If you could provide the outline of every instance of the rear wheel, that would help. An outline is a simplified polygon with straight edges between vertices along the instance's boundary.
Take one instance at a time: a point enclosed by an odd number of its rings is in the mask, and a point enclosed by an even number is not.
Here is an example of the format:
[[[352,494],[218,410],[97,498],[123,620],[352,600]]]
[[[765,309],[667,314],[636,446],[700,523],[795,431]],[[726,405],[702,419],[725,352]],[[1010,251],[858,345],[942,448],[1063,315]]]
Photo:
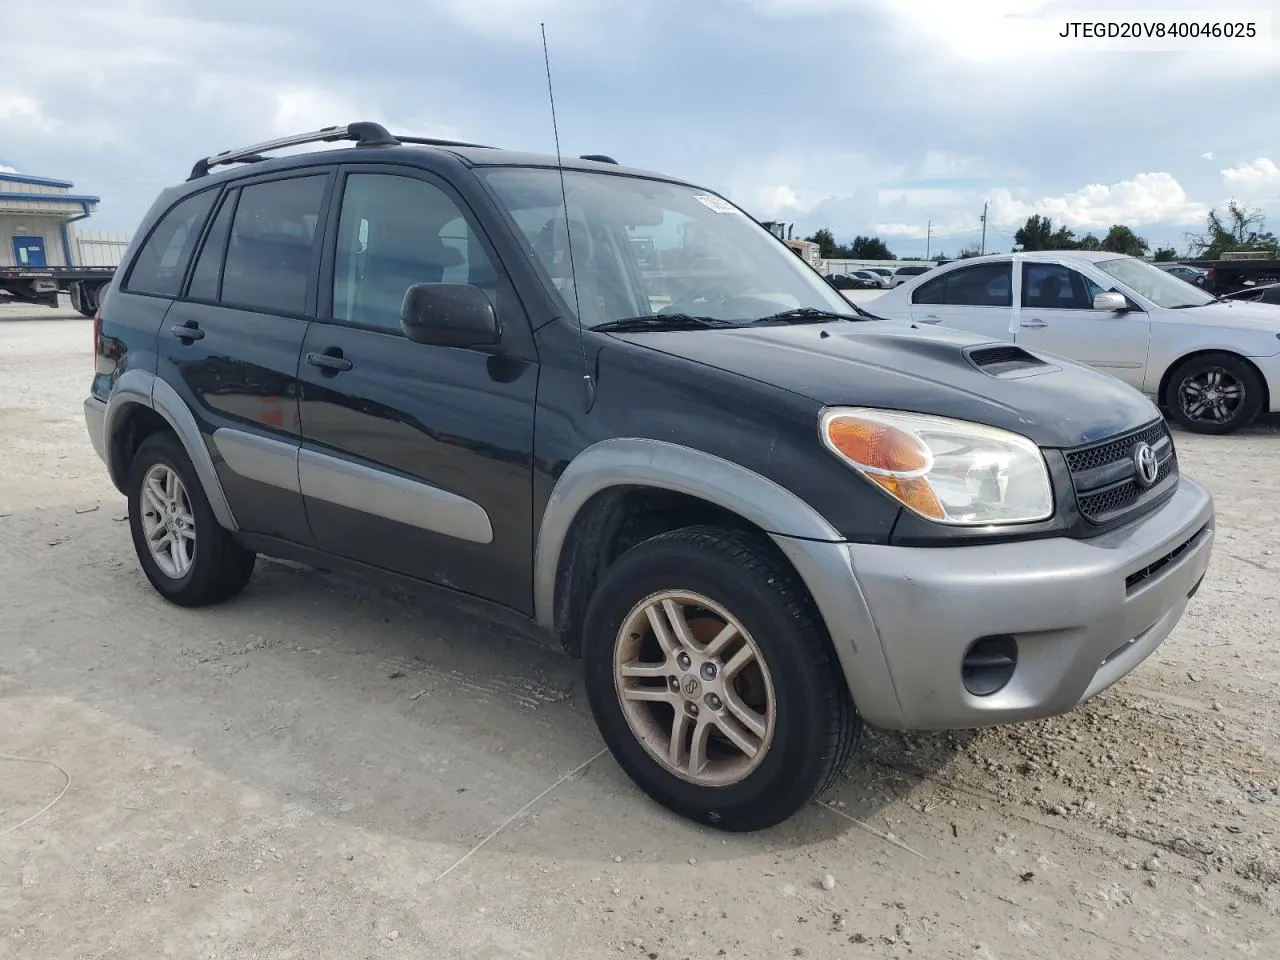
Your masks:
[[[221,602],[238,594],[250,580],[257,555],[236,543],[231,534],[217,522],[186,451],[173,433],[161,432],[149,436],[140,447],[132,463],[129,486],[129,519],[135,550],[145,575],[158,592],[176,605],[199,606]]]
[[[1232,432],[1251,423],[1262,409],[1265,389],[1261,378],[1253,367],[1239,357],[1229,353],[1215,352],[1190,358],[1178,366],[1170,377],[1164,399],[1171,418],[1189,431],[1207,434],[1224,434]]]
[[[779,823],[810,802],[830,785],[855,750],[861,726],[820,616],[796,575],[772,552],[771,545],[750,535],[714,528],[688,528],[659,536],[630,549],[607,572],[588,606],[583,633],[587,691],[593,713],[610,750],[633,781],[657,802],[686,817],[729,831],[756,830]]]

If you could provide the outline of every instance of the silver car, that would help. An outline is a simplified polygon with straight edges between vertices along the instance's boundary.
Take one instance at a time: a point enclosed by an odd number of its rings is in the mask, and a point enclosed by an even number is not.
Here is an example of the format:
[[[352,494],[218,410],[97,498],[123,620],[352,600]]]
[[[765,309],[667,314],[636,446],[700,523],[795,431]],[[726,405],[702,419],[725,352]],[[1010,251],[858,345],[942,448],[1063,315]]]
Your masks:
[[[877,297],[869,311],[883,318],[935,324],[961,329],[1093,366],[1129,383],[1165,407],[1169,418],[1195,433],[1225,434],[1247,425],[1263,412],[1280,412],[1280,305],[1223,301],[1138,258],[1101,252],[1065,251],[1006,254],[968,259],[941,266]]]

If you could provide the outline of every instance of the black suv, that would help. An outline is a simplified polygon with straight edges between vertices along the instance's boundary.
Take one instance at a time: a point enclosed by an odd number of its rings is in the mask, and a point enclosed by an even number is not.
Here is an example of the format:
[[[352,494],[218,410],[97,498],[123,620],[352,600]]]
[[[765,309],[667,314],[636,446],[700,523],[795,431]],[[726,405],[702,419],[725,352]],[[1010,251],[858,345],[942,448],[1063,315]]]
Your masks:
[[[163,192],[140,228],[95,319],[96,369],[85,411],[91,438],[128,503],[134,545],[145,576],[174,604],[223,602],[246,587],[258,553],[411,578],[484,599],[530,616],[584,660],[587,696],[606,743],[627,773],[661,804],[708,824],[741,831],[777,823],[820,794],[854,751],[863,720],[892,728],[970,727],[1059,714],[1120,679],[1169,635],[1208,567],[1213,533],[1212,498],[1179,471],[1173,441],[1156,408],[1138,392],[1101,372],[958,332],[878,319],[852,305],[763,227],[717,193],[597,157],[571,160],[395,135],[360,122],[202,159],[187,182]],[[348,141],[331,149],[266,159],[264,153],[315,141]]]

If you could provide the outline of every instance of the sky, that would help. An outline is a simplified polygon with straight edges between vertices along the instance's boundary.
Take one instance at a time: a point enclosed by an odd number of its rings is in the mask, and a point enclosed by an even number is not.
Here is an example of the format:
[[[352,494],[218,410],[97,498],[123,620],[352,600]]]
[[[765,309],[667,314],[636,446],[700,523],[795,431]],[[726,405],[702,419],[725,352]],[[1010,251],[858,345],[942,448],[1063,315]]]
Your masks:
[[[828,225],[841,242],[860,234],[880,235],[899,256],[951,253],[980,239],[983,204],[988,204],[987,251],[1011,248],[1016,228],[1036,212],[1083,233],[1125,222],[1154,245],[1185,246],[1185,233],[1202,229],[1207,211],[1232,199],[1272,212],[1271,228],[1280,230],[1280,72],[1280,7],[1272,0],[1071,0],[625,0],[216,0],[58,0],[58,33],[6,30],[0,40],[0,167],[75,182],[77,191],[103,198],[87,229],[131,231],[162,187],[184,179],[198,157],[277,136],[357,120],[378,120],[395,131],[554,152],[539,23],[546,22],[562,148],[566,154],[601,153],[719,190],[757,218],[793,222],[798,236]],[[1068,21],[1117,20],[1118,5],[1127,21],[1160,22],[1189,13],[1199,22],[1255,22],[1263,38],[1251,41],[1092,41],[1058,36]],[[0,0],[0,22],[15,23],[19,0]]]

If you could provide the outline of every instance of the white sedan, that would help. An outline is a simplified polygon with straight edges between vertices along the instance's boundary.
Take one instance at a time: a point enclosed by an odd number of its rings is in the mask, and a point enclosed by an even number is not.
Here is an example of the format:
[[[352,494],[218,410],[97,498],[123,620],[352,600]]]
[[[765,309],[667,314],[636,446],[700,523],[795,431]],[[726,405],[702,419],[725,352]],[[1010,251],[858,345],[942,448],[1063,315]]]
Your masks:
[[[1014,343],[1036,353],[1051,354],[1093,366],[1126,381],[1166,408],[1171,420],[1200,433],[1226,434],[1250,423],[1262,412],[1280,412],[1280,306],[1221,300],[1140,259],[1110,253],[1067,251],[1005,254],[963,260],[940,266],[876,298],[866,308],[878,317],[947,326]]]

